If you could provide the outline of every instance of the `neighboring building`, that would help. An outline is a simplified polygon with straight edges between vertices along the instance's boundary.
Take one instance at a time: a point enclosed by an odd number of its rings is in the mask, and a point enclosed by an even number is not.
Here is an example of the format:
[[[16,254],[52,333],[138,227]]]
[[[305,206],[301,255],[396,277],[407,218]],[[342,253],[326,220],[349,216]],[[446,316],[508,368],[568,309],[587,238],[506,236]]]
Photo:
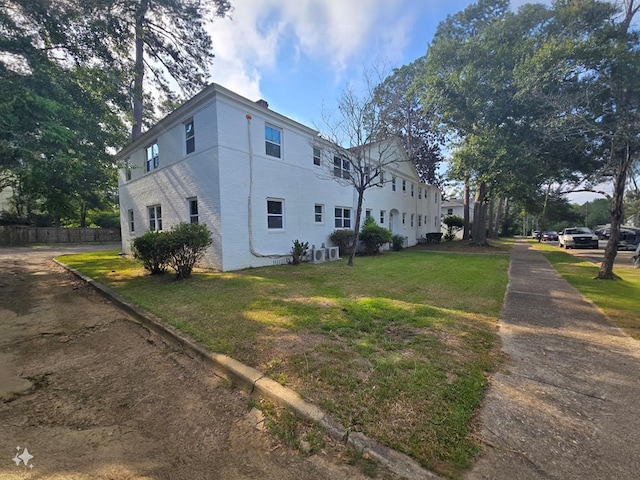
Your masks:
[[[441,203],[441,218],[448,216],[459,216],[464,218],[464,199],[451,199],[449,200],[443,200]],[[470,221],[474,220],[473,219],[473,214],[474,204],[473,200],[470,200],[469,211]]]
[[[206,224],[213,233],[213,243],[202,260],[205,266],[224,271],[283,263],[289,256],[294,240],[306,241],[318,249],[332,246],[328,236],[337,228],[353,228],[357,196],[353,187],[341,185],[330,177],[348,166],[337,163],[332,174],[323,158],[331,158],[331,145],[321,139],[318,132],[269,109],[265,101],[253,102],[213,83],[121,151],[117,158],[129,167],[120,171],[119,188],[123,251],[131,253],[131,240],[149,230],[166,230],[180,222],[198,222]],[[429,232],[440,232],[440,193],[439,188],[421,183],[414,168],[401,150],[396,149],[400,161],[384,171],[386,184],[365,191],[363,215],[372,215],[378,223],[405,237],[410,247]]]
[[[464,199],[451,199],[441,201],[441,220],[448,216],[457,216],[464,218]],[[474,200],[470,200],[469,211],[469,222],[473,221]],[[456,238],[463,238],[463,230],[456,232]],[[447,226],[442,222],[442,232],[446,234]]]

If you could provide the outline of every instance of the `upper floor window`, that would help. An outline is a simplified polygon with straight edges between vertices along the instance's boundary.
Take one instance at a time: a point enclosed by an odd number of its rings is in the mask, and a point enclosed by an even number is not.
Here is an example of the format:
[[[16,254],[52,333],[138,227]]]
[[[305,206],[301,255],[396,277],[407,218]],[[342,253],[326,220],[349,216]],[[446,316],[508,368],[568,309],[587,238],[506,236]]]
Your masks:
[[[350,164],[348,160],[335,156],[334,157],[334,177],[349,179],[350,177]]]
[[[320,148],[316,147],[313,147],[313,161],[314,165],[319,166],[321,165],[321,152]]]
[[[128,215],[129,229],[130,233],[134,233],[135,231],[134,211],[131,209],[129,210],[128,211]]]
[[[406,192],[406,180],[403,179],[402,182],[402,191],[405,192]]]
[[[410,227],[414,227],[414,224],[415,214],[412,213],[410,217]]]
[[[154,205],[148,207],[149,225],[149,229],[152,231],[162,231],[162,213],[160,205]]]
[[[195,151],[195,134],[193,118],[185,124],[186,153],[187,154],[191,153]]]
[[[282,134],[282,129],[268,125],[265,125],[265,147],[266,155],[273,156],[271,157],[281,158]]]
[[[402,223],[403,225],[406,224],[406,213],[402,213]]]
[[[314,217],[315,223],[323,223],[323,205],[317,203],[314,207]]]
[[[411,183],[410,186],[410,191],[411,197],[414,197],[414,188],[415,188],[413,183]]]
[[[396,191],[396,177],[394,176],[392,176],[391,185],[392,183],[392,191]]]
[[[268,229],[284,229],[284,218],[283,211],[284,201],[277,199],[267,199],[267,223]]]
[[[148,172],[154,169],[157,169],[159,165],[159,151],[157,142],[154,143],[146,147],[145,152],[146,150],[146,156],[145,171]]]
[[[189,217],[190,223],[199,223],[198,202],[197,197],[194,197],[187,199],[188,201]]]
[[[421,227],[422,225],[422,215],[418,215],[418,227]]]
[[[370,209],[366,209],[365,214],[365,218],[368,219],[368,218],[372,217],[372,210]]]
[[[422,188],[418,188],[418,198],[421,199],[422,199]]]
[[[385,177],[384,175],[384,171],[380,171],[379,179],[379,185],[382,186],[384,185],[384,181]]]
[[[384,225],[385,223],[385,210],[381,210],[380,213],[380,225]]]
[[[335,228],[351,228],[351,209],[347,208],[335,207]]]
[[[448,210],[447,208],[447,215],[453,215],[453,208],[449,208]]]

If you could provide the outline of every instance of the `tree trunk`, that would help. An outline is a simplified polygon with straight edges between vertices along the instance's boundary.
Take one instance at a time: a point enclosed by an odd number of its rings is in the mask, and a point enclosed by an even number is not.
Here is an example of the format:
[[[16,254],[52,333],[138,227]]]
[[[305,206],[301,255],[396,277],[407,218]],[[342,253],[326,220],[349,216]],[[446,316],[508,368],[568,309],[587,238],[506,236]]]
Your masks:
[[[596,278],[599,279],[615,279],[616,275],[613,273],[613,269],[618,247],[619,241],[620,226],[622,225],[624,212],[623,204],[627,173],[630,168],[632,161],[629,145],[627,142],[627,148],[624,153],[625,158],[621,161],[615,174],[611,213],[610,237],[605,248],[604,258]]]
[[[488,238],[495,238],[494,224],[495,206],[495,199],[492,197],[489,202],[489,206],[488,219],[489,219],[488,226]]]
[[[80,210],[80,228],[86,228],[87,207],[87,206],[86,202],[82,202]]]
[[[469,240],[470,236],[470,200],[469,177],[467,173],[464,180],[463,203],[463,213],[464,217],[463,232],[463,240]]]
[[[501,226],[504,207],[504,202],[503,198],[499,198],[497,210],[495,215],[494,226],[494,234],[495,234],[494,238],[496,238],[500,236],[500,228]]]
[[[487,244],[486,239],[486,182],[480,182],[476,191],[474,210],[474,219],[472,227],[472,232],[471,245],[480,246],[484,246]]]
[[[357,189],[358,195],[356,214],[354,221],[354,232],[353,243],[348,259],[348,266],[354,266],[354,260],[355,254],[357,250],[359,237],[360,221],[362,210],[363,200],[364,194],[364,190]]]
[[[134,77],[134,82],[132,94],[133,110],[132,141],[137,139],[142,133],[143,116],[144,78],[144,23],[148,8],[148,0],[142,0],[136,14],[135,41],[135,54]]]

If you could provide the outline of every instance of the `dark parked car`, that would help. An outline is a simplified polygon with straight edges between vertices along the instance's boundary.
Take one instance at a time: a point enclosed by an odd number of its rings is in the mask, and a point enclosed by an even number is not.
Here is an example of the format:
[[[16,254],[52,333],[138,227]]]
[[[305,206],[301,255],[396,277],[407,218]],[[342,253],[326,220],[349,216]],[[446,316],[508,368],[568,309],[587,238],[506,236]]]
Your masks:
[[[557,241],[558,239],[558,232],[554,231],[543,231],[542,234],[542,241]]]
[[[599,243],[598,236],[587,227],[572,227],[570,228],[565,228],[559,236],[559,247],[570,248],[591,248],[595,249],[599,248]]]

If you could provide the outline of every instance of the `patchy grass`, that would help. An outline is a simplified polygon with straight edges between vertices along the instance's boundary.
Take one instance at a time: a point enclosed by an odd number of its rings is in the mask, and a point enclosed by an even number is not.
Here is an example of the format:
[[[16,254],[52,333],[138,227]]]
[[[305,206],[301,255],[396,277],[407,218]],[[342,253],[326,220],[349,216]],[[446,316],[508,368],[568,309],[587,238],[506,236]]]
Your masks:
[[[636,269],[631,266],[616,266],[615,273],[621,278],[617,280],[595,280],[599,267],[594,264],[562,251],[551,245],[541,245],[539,248],[562,277],[598,306],[612,322],[633,337],[640,340],[640,269]]]
[[[352,431],[362,431],[394,449],[405,452],[429,468],[454,479],[469,466],[479,447],[472,437],[472,422],[489,376],[499,359],[496,326],[506,287],[509,256],[496,247],[497,254],[440,253],[432,250],[408,249],[372,257],[358,257],[354,268],[347,267],[345,261],[294,267],[287,265],[223,273],[198,272],[189,281],[175,281],[172,276],[148,276],[133,259],[118,257],[116,251],[64,256],[60,260],[109,286],[129,300],[154,313],[214,351],[226,353],[269,374],[327,410],[331,415]]]

